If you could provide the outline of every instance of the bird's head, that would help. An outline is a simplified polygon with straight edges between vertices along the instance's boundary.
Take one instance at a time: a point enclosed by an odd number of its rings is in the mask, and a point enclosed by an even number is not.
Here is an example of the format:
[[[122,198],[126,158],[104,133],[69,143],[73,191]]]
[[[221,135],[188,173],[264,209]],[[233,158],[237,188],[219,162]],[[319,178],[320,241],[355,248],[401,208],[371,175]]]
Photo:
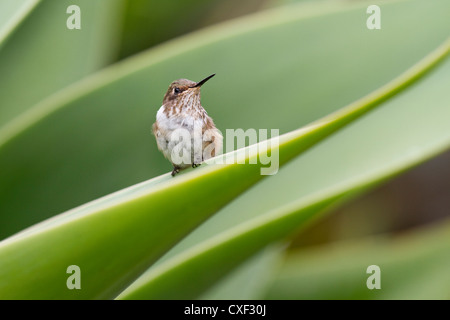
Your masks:
[[[176,80],[172,82],[167,91],[164,97],[163,105],[168,106],[179,106],[180,108],[184,105],[189,105],[197,103],[200,103],[200,90],[201,86],[214,76],[214,74],[198,82],[196,82],[186,79],[182,79]]]

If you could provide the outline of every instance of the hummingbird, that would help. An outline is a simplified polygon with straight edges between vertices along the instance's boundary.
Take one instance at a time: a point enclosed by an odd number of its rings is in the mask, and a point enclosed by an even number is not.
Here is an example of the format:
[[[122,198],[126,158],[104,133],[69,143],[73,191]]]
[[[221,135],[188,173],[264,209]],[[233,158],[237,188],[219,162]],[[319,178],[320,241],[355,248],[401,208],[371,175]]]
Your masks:
[[[202,106],[200,99],[200,89],[208,80],[215,76],[215,73],[198,82],[196,82],[186,79],[179,79],[172,82],[169,87],[163,99],[163,104],[159,109],[156,116],[156,121],[152,127],[158,148],[173,165],[172,176],[175,176],[180,170],[185,169],[191,166],[195,168],[200,165],[203,161],[213,157],[222,153],[223,136],[215,126],[213,120]]]

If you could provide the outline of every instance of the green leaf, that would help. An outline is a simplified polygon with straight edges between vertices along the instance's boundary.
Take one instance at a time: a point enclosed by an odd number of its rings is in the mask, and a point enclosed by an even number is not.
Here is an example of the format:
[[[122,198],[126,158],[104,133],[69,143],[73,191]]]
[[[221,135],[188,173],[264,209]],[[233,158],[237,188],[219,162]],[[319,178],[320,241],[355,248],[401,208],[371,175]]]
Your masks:
[[[0,237],[4,237],[61,212],[168,171],[171,165],[161,156],[150,133],[150,127],[168,84],[174,79],[182,77],[197,79],[216,71],[218,75],[203,90],[203,103],[219,128],[279,128],[282,133],[295,129],[338,109],[383,85],[412,65],[442,42],[448,34],[446,13],[448,1],[416,1],[387,3],[383,14],[386,28],[373,33],[365,27],[365,6],[330,3],[306,9],[300,5],[270,11],[247,17],[181,38],[109,69],[41,103],[0,133],[0,166],[9,169],[0,172],[0,223]],[[419,26],[410,22],[418,18],[428,19]]]
[[[108,197],[84,208],[66,214],[55,222],[50,221],[0,243],[0,278],[9,280],[0,284],[0,294],[4,298],[111,298],[172,246],[178,240],[221,207],[260,179],[260,165],[249,165],[232,164],[219,166],[208,166],[172,180],[155,184],[151,180],[146,189],[135,187],[132,192],[120,192],[116,196]],[[325,137],[332,126],[322,128],[319,124],[305,130],[301,130],[282,137],[280,150],[284,151],[280,159],[281,165],[319,139]],[[64,283],[65,274],[57,271],[75,263],[84,270],[83,277],[87,283],[81,291],[71,291],[61,286],[48,286],[48,283]],[[246,159],[256,157],[260,151],[252,147],[248,157],[245,151],[237,155]],[[37,253],[52,249],[40,263],[36,265]],[[15,266],[19,264],[27,266],[25,273],[18,270]],[[28,285],[27,290],[17,290],[24,281]],[[238,188],[233,184],[236,180],[244,181]],[[98,272],[104,268],[108,271],[99,277]],[[271,146],[272,153],[279,146]],[[33,277],[37,272],[41,276]],[[198,190],[192,194],[191,190]]]
[[[120,57],[126,57],[171,39],[196,30],[200,28],[259,10],[268,0],[229,0],[225,1],[217,0],[192,0],[188,2],[184,0],[173,0],[169,1],[151,0],[134,0],[126,2],[126,6],[123,11],[123,18],[124,22],[120,50]]]
[[[0,4],[0,49],[3,44],[7,39],[27,16],[35,7],[41,0],[3,0]]]
[[[109,63],[115,55],[115,35],[118,22],[117,16],[122,0],[101,0],[97,1],[85,0],[45,0],[23,21],[25,12],[19,12],[17,18],[13,18],[12,22],[22,22],[14,34],[0,50],[0,127],[14,125],[13,121],[41,100],[74,82],[79,80]],[[65,12],[70,5],[79,5],[81,12],[81,30],[69,30],[66,25],[66,21],[70,15]],[[29,9],[37,1],[28,1],[23,9]],[[18,5],[24,1],[16,1]]]
[[[16,284],[29,279],[30,291],[23,295],[46,297],[66,297],[77,294],[81,297],[111,297],[192,228],[260,178],[258,166],[233,165],[224,167],[210,166],[159,184],[141,188],[137,191],[98,201],[96,205],[81,213],[72,212],[68,218],[9,239],[1,244],[0,255],[9,259],[0,259],[2,278],[8,279],[2,290],[12,296],[19,295]],[[46,154],[54,146],[76,146],[73,140],[67,144],[67,138],[81,137],[74,135],[61,135],[61,130],[76,130],[66,126],[83,114],[82,107],[107,104],[112,111],[126,101],[130,104],[143,98],[142,92],[131,100],[121,96],[140,82],[149,71],[161,66],[153,61],[147,61],[148,57],[143,57],[138,60],[117,66],[55,98],[50,103],[41,105],[41,113],[6,139],[0,153],[0,158],[18,161],[13,152],[29,150],[22,145],[42,138],[49,146],[43,153],[44,159],[54,161],[55,152]],[[412,79],[408,74],[374,96],[311,126],[283,137],[280,156],[282,164],[299,153],[375,106],[384,98],[396,92]],[[259,20],[244,32],[240,30],[234,38],[226,34],[223,41],[231,39],[238,43],[248,36],[262,33],[267,34],[267,28],[279,28],[278,32],[291,30],[291,23],[305,24],[313,30],[318,22],[326,22],[323,15],[305,20],[287,10],[272,13],[281,20]],[[70,264],[76,264],[76,260],[81,261],[88,287],[82,293],[70,292],[64,287],[66,276],[63,271]],[[157,62],[163,64],[181,59],[181,53],[173,51],[175,43],[148,55],[153,59],[160,58]],[[329,9],[340,21],[348,21],[348,12],[358,16],[360,7],[352,7],[352,11]],[[83,127],[83,132],[76,132],[89,138],[89,129],[99,134],[92,123]],[[27,274],[18,274],[16,266],[19,260],[25,267]],[[45,248],[50,248],[44,260],[39,260],[37,256]],[[220,42],[198,42],[211,49]],[[64,159],[70,159],[71,148],[63,148]],[[200,44],[196,43],[184,54],[190,56]],[[118,118],[125,111],[117,112],[111,117],[126,122],[126,118]],[[109,142],[122,138],[117,134],[107,138]],[[69,166],[68,172],[75,177],[78,172]],[[137,112],[132,118],[138,120],[142,119],[142,113]],[[416,76],[432,65],[428,64],[423,70],[413,70]],[[171,52],[172,56],[161,58],[162,52]],[[380,77],[386,78],[395,71],[390,70]],[[101,155],[103,151],[94,147],[95,155]],[[80,139],[81,146],[85,149],[87,140]],[[442,36],[442,34],[429,41],[428,46]],[[101,140],[94,143],[96,147],[102,146]],[[130,145],[129,140],[125,139],[122,145]],[[39,149],[45,147],[45,143],[38,143]],[[96,163],[96,169],[107,162]],[[89,119],[103,119],[106,113],[99,112],[103,117]],[[223,193],[223,186],[231,187]],[[47,286],[50,281],[56,286]],[[315,50],[308,51],[313,56]],[[51,173],[51,169],[41,173]],[[136,124],[130,123],[128,129]],[[274,17],[268,14],[262,17]],[[292,93],[290,98],[297,96]],[[198,194],[191,191],[198,190]]]
[[[265,298],[270,299],[397,299],[405,300],[414,299],[448,299],[450,295],[448,285],[450,278],[447,271],[450,266],[450,225],[448,220],[435,225],[409,232],[398,237],[380,236],[375,238],[363,239],[356,243],[342,242],[297,252],[288,255],[279,269],[273,275],[272,282]],[[381,290],[369,290],[365,284],[371,273],[365,273],[370,265],[376,265],[380,267]]]
[[[446,120],[435,121],[442,117],[447,120],[450,113],[448,106],[450,94],[446,89],[450,84],[450,79],[447,75],[450,71],[450,58],[446,63],[436,72],[415,86],[386,103],[381,109],[389,114],[394,125],[384,127],[384,132],[378,134],[392,137],[395,133],[400,134],[398,125],[408,108],[427,114],[431,105],[436,114],[435,118],[428,122],[434,141],[421,146],[420,152],[416,151],[408,154],[399,154],[398,150],[388,150],[384,145],[378,146],[371,145],[366,151],[365,158],[375,153],[384,158],[394,157],[394,161],[378,162],[367,170],[356,167],[352,169],[348,164],[344,177],[337,181],[331,179],[314,193],[282,206],[268,212],[261,210],[255,218],[250,219],[207,239],[160,263],[148,271],[120,295],[118,299],[194,299],[234,268],[266,246],[291,234],[308,223],[331,205],[349,195],[360,192],[413,166],[418,164],[450,147],[450,134],[446,128]],[[347,139],[336,139],[341,143],[351,143],[351,137],[370,136],[367,127],[370,122],[381,124],[380,117],[369,117],[361,120],[361,124],[344,129],[343,133],[347,131]],[[407,131],[401,139],[402,149],[419,141]],[[339,163],[334,167],[329,165],[328,170],[337,170]],[[256,190],[259,199],[263,198],[260,190]],[[281,186],[274,185],[272,180],[271,188],[283,188]],[[306,282],[309,276],[298,275]],[[244,210],[238,210],[234,207],[235,212],[240,213]],[[217,228],[213,225],[213,232],[218,232]],[[329,262],[326,270],[332,269]],[[212,227],[206,223],[203,228]],[[305,294],[309,291],[299,291]],[[255,187],[250,193],[259,188]],[[327,150],[332,149],[328,145]]]
[[[3,298],[107,298],[113,297],[186,234],[220,208],[262,178],[260,174],[261,165],[242,165],[238,162],[233,164],[210,165],[172,180],[158,183],[150,180],[148,188],[135,187],[133,192],[121,192],[116,196],[108,197],[87,208],[82,208],[74,213],[67,213],[65,218],[8,239],[0,243],[0,277],[9,281],[0,284],[0,292]],[[271,152],[279,151],[279,164],[283,165],[294,157],[342,127],[358,118],[412,83],[440,62],[450,51],[450,40],[425,59],[389,84],[351,105],[308,126],[281,136],[279,145],[273,145],[274,139],[236,152],[237,158],[251,159],[265,153],[265,148],[270,148]],[[275,214],[275,218],[262,216],[260,222],[248,222],[252,230],[246,234],[237,236],[223,246],[226,254],[222,253],[221,258],[234,252],[234,259],[227,259],[217,271],[226,269],[260,248],[301,224],[306,216],[288,215],[286,221]],[[64,283],[65,274],[59,271],[73,264],[81,266],[86,284],[82,290],[71,291],[61,286],[48,286],[49,283]],[[148,290],[167,292],[168,286],[150,286],[147,282],[136,291],[135,286],[124,297],[149,295]],[[311,216],[341,194],[337,194],[306,207]],[[181,272],[175,268],[170,273],[171,277],[159,277],[173,285],[178,283]],[[194,294],[211,280],[210,276],[204,276],[201,283],[194,284],[199,289],[189,291]],[[37,254],[48,250],[45,259],[36,264]],[[281,226],[267,224],[271,219],[280,220]],[[26,271],[18,271],[15,265],[27,266]],[[235,242],[241,243],[241,250],[235,250]],[[21,287],[24,282],[28,285],[26,290]],[[261,231],[266,235],[262,238],[258,235]],[[242,181],[239,185],[235,185],[234,181]],[[99,276],[100,269],[106,271]],[[231,153],[223,157],[235,156]],[[188,272],[193,268],[183,268]]]
[[[271,278],[278,266],[280,260],[284,254],[284,246],[278,245],[273,245],[264,250],[238,267],[198,298],[201,300],[252,300],[261,299],[267,291]]]
[[[311,196],[330,186],[371,173],[379,169],[398,170],[398,164],[408,166],[417,161],[418,156],[428,157],[448,146],[449,139],[447,129],[448,109],[445,103],[448,99],[444,88],[449,85],[446,75],[446,71],[441,71],[433,84],[410,95],[400,103],[394,103],[395,107],[389,101],[385,106],[330,138],[294,161],[269,180],[260,183],[221,211],[191,234],[166,255],[165,259],[173,258],[159,270],[157,266],[149,270],[149,276],[138,280],[137,288],[142,290],[140,297],[149,298],[157,296],[161,298],[192,298],[203,289],[200,284],[194,291],[183,290],[184,286],[191,288],[190,282],[201,283],[199,278],[194,275],[187,275],[192,269],[186,266],[196,265],[198,274],[206,278],[211,271],[212,280],[204,279],[206,288],[229,270],[217,269],[209,262],[217,259],[222,263],[221,251],[216,253],[212,248],[209,256],[203,258],[204,265],[200,264],[196,254],[200,254],[197,247],[191,251],[184,252],[197,244],[203,249],[209,248],[209,240],[219,233],[226,232],[239,225],[270,210],[275,209],[296,199]],[[172,273],[172,268],[180,271],[178,280],[170,280],[170,285],[157,277],[167,277],[164,272]],[[150,292],[148,296],[140,286],[148,285]],[[234,259],[225,254],[223,259]],[[165,292],[159,296],[158,290]]]
[[[199,228],[196,235],[190,235],[181,248],[175,248],[169,258],[152,268],[118,297],[122,299],[193,299],[231,270],[268,244],[289,235],[336,201],[350,194],[364,190],[425,160],[450,147],[450,134],[447,128],[447,120],[450,115],[448,104],[450,93],[446,89],[450,84],[450,62],[448,58],[437,72],[393,99],[388,101],[379,109],[320,144],[314,149],[295,160],[277,175],[253,188]],[[330,159],[329,150],[337,150],[345,145],[352,149],[356,146],[361,148],[360,137],[372,138],[361,153],[347,151]],[[408,121],[404,120],[405,112],[409,114]],[[321,165],[321,159],[326,159],[326,165]],[[416,132],[412,131],[408,126],[415,126]],[[298,179],[289,181],[288,175]],[[390,144],[383,143],[390,138]],[[378,130],[383,123],[383,131]],[[240,217],[244,212],[246,217]]]

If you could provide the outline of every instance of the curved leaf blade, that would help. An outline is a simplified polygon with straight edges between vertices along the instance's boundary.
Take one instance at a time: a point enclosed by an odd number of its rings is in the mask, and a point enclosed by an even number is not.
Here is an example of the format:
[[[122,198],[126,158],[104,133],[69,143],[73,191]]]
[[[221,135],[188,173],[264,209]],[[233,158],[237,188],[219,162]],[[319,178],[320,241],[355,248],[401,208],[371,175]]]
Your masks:
[[[28,230],[26,235],[12,237],[0,243],[0,278],[9,279],[0,285],[0,292],[4,298],[112,298],[186,234],[223,206],[262,178],[260,171],[261,165],[243,165],[235,164],[211,165],[166,182],[151,185],[146,189],[115,199],[110,197],[103,207],[93,206],[92,210],[82,210],[59,221],[33,230]],[[282,165],[339,129],[366,113],[422,76],[443,60],[450,51],[450,39],[421,62],[387,85],[357,102],[306,127],[281,136],[279,146],[261,142],[257,146],[265,145],[260,149],[252,146],[235,153],[245,159],[257,158],[269,148],[273,152],[278,149]],[[83,275],[87,284],[82,291],[74,292],[58,286],[48,287],[47,283],[64,283],[65,274],[56,271],[73,264],[79,265],[84,271]],[[258,229],[268,232],[267,241],[274,240],[278,234],[265,224],[256,226],[257,231],[246,234],[258,238]],[[53,248],[44,259],[36,267],[36,254]],[[313,213],[329,203],[329,198],[308,208]],[[248,245],[241,248],[253,249],[255,245],[261,247],[265,242],[250,241]],[[292,228],[299,217],[295,215],[287,216],[293,219],[288,225]],[[25,272],[19,272],[15,266],[19,264],[28,266]],[[27,291],[18,289],[23,282],[27,283]],[[242,258],[249,253],[243,249],[238,257]],[[106,267],[108,271],[99,276],[98,272]],[[242,181],[239,185],[235,185],[234,181]],[[174,281],[175,277],[170,277],[168,281]],[[39,272],[40,278],[33,277]],[[199,191],[192,194],[191,190]],[[225,246],[228,251],[232,248]],[[223,157],[234,156],[229,154]]]
[[[448,287],[449,277],[447,271],[450,265],[449,256],[450,230],[448,220],[438,225],[428,226],[393,239],[389,237],[380,236],[375,238],[363,239],[357,244],[339,243],[288,255],[277,271],[273,274],[272,283],[264,297],[268,299],[375,299],[415,300],[420,299],[448,299],[450,293]],[[368,290],[366,286],[367,278],[371,275],[366,273],[367,267],[375,264],[380,267],[382,274],[382,290]]]
[[[180,253],[176,254],[151,268],[132,285],[119,295],[119,299],[194,299],[231,270],[265,246],[290,234],[306,224],[329,206],[346,196],[365,189],[424,161],[450,147],[450,134],[445,128],[445,121],[441,120],[439,125],[432,119],[428,119],[429,128],[436,126],[440,135],[434,137],[434,141],[422,147],[422,152],[415,152],[408,154],[393,162],[379,163],[368,170],[357,169],[344,174],[345,178],[324,186],[317,191],[285,206],[257,216],[228,229],[216,236],[212,236]],[[450,95],[445,88],[449,85],[448,73],[450,69],[450,62],[447,58],[446,63],[437,71],[415,86],[416,90],[408,90],[387,103],[386,108],[398,108],[403,111],[412,106],[411,102],[416,100],[422,110],[428,110],[429,106],[425,101],[430,100],[436,104],[435,109],[441,111],[434,119],[446,119],[450,116],[448,106]],[[352,137],[359,137],[364,130],[364,122],[370,121],[363,121],[358,130],[353,130]],[[395,120],[401,120],[404,113],[400,112]],[[257,197],[261,198],[262,193],[256,191]],[[407,142],[414,144],[414,138]],[[281,184],[272,188],[281,188]],[[206,223],[202,228],[209,228]],[[352,132],[351,127],[345,130]],[[380,117],[376,118],[380,125]],[[439,97],[433,97],[437,92]],[[384,152],[389,154],[389,150]]]
[[[0,51],[0,94],[1,98],[0,113],[0,129],[11,124],[8,122],[13,121],[42,100],[76,81],[81,79],[111,62],[114,57],[115,47],[114,37],[119,23],[116,19],[122,0],[103,1],[75,0],[67,0],[55,1],[43,0],[20,25],[14,34]],[[66,21],[70,15],[65,12],[70,5],[79,5],[81,12],[81,30],[69,30],[66,25]],[[49,42],[58,44],[48,49]]]
[[[0,51],[2,46],[7,39],[27,16],[35,7],[41,0],[4,0],[0,5]]]
[[[338,4],[333,1],[307,10],[298,5],[262,13],[217,26],[176,40],[133,59],[110,68],[46,100],[0,131],[0,166],[8,169],[0,172],[0,202],[1,236],[4,237],[58,213],[167,171],[171,167],[158,151],[150,133],[150,126],[168,82],[181,76],[197,79],[214,71],[221,75],[205,88],[203,99],[207,109],[220,129],[229,128],[279,128],[281,132],[287,132],[321,117],[372,91],[395,77],[436,47],[448,35],[446,11],[449,5],[447,1],[413,1],[391,1],[383,5],[385,18],[388,28],[380,33],[370,33],[361,19],[365,15],[364,4]],[[418,14],[425,20],[423,25],[404,28],[412,20],[418,20]],[[346,80],[342,82],[341,75],[346,75]],[[405,39],[400,44],[398,38]]]

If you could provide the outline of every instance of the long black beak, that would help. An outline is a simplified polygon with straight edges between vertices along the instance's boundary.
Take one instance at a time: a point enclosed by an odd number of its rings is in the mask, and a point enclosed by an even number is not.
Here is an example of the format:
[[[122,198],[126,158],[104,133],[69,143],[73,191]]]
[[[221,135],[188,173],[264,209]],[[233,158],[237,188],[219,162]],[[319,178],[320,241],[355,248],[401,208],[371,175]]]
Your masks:
[[[214,74],[211,75],[197,83],[193,86],[192,87],[192,88],[199,87],[200,87],[210,79],[216,75]]]

